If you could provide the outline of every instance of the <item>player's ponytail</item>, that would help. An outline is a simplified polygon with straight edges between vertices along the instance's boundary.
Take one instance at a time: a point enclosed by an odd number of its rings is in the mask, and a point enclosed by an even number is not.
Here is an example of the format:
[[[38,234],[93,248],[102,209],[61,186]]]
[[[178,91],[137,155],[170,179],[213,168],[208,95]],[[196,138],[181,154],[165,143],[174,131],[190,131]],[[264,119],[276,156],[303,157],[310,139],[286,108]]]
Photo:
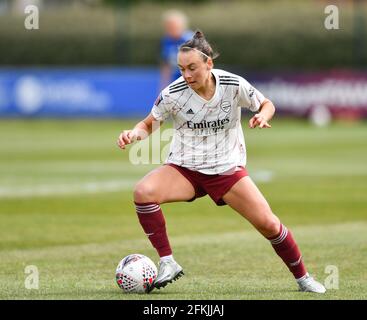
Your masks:
[[[214,59],[218,57],[220,55],[216,52],[214,52],[211,46],[208,41],[207,41],[203,32],[199,30],[197,30],[192,38],[180,46],[179,51],[184,52],[186,52],[192,50],[196,50],[202,53],[203,59],[206,62],[208,58]]]
[[[201,30],[197,30],[194,35],[193,38],[194,39],[205,39],[205,37],[202,31]]]

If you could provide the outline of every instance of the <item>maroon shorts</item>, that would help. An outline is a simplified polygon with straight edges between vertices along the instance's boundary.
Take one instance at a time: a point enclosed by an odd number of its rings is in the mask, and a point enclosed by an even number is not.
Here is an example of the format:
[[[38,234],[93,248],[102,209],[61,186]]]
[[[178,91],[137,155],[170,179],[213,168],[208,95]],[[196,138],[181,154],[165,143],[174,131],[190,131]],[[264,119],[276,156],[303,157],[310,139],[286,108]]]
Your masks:
[[[226,204],[222,198],[231,188],[233,185],[243,177],[248,176],[247,170],[243,167],[237,167],[235,171],[230,174],[222,174],[208,175],[201,173],[197,171],[193,171],[183,167],[170,163],[166,164],[178,170],[186,179],[190,181],[195,190],[195,197],[188,201],[193,201],[197,198],[203,197],[208,194],[214,201],[218,206],[222,206]]]

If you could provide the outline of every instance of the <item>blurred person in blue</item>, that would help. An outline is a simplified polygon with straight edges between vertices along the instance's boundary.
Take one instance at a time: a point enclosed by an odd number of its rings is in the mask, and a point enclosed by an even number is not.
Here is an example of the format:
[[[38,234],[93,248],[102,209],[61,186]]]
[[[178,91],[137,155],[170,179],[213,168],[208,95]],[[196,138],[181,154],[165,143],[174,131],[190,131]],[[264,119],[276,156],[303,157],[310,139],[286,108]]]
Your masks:
[[[163,19],[164,35],[161,40],[161,48],[160,57],[161,61],[160,74],[161,75],[160,82],[160,88],[162,89],[167,86],[167,85],[181,76],[181,74],[177,66],[177,55],[179,47],[184,43],[192,38],[193,32],[187,29],[188,25],[188,20],[185,14],[177,10],[168,10],[163,15]]]

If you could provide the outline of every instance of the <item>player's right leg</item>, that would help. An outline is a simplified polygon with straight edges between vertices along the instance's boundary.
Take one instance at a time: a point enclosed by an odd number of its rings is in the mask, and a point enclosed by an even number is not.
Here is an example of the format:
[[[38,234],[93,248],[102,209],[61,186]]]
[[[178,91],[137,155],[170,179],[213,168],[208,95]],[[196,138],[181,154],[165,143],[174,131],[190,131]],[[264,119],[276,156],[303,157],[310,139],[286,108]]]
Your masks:
[[[165,165],[156,169],[149,173],[138,182],[134,190],[134,200],[139,221],[153,246],[157,251],[160,257],[160,262],[158,275],[154,283],[155,288],[163,287],[167,284],[180,277],[183,273],[182,267],[173,259],[171,247],[168,238],[164,216],[159,204],[170,202],[191,200],[195,195],[195,190],[191,183],[179,172],[175,169],[167,165]]]
[[[134,189],[134,202],[153,202],[159,204],[178,201],[187,201],[192,199],[195,195],[195,191],[192,185],[179,171],[168,165],[164,165],[150,172],[137,183]]]

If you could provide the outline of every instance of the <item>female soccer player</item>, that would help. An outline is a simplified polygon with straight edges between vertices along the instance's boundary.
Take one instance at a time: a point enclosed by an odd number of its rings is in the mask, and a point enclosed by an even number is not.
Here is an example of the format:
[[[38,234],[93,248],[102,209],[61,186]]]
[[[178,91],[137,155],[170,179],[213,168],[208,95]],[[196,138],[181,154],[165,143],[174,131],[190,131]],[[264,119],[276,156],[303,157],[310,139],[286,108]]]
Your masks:
[[[216,56],[201,31],[197,31],[192,39],[180,46],[177,59],[182,76],[165,88],[154,103],[151,113],[131,130],[125,130],[119,135],[118,144],[121,149],[136,140],[144,139],[169,116],[173,117],[174,135],[166,163],[149,173],[138,182],[134,191],[134,200],[138,217],[143,229],[160,257],[159,272],[153,287],[160,288],[177,279],[183,274],[183,269],[174,259],[166,231],[165,220],[159,204],[178,201],[192,201],[196,198],[209,195],[218,206],[228,205],[250,222],[263,236],[269,240],[275,251],[285,263],[294,276],[301,291],[322,293],[326,291],[323,285],[313,279],[308,273],[304,265],[300,251],[290,231],[283,225],[272,211],[264,197],[249,176],[245,168],[246,160],[245,143],[241,125],[241,108],[246,108],[256,113],[249,121],[249,128],[272,128],[268,121],[273,117],[275,110],[273,103],[241,77],[223,70],[213,69],[213,60]],[[158,126],[153,125],[158,121]]]

